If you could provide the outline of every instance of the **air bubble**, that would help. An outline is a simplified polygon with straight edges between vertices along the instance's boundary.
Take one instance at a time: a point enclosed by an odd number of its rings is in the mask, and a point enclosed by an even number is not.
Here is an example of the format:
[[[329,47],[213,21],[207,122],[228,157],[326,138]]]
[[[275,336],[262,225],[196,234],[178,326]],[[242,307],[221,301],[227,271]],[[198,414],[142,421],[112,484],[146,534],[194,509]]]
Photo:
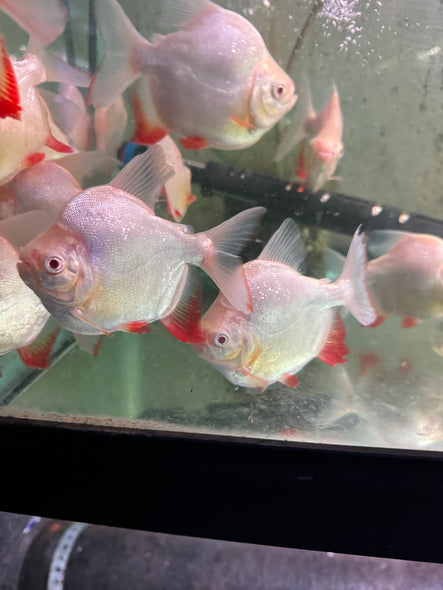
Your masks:
[[[382,212],[383,208],[384,207],[378,206],[373,206],[371,210],[371,214],[372,216],[376,216],[380,214]]]

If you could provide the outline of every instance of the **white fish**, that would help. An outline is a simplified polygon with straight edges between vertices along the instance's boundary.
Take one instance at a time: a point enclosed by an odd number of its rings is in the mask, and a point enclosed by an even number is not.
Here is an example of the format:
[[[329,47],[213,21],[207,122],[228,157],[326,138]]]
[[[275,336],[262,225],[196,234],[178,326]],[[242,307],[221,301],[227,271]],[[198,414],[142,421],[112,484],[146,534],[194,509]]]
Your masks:
[[[368,263],[368,287],[378,314],[376,326],[390,315],[402,316],[404,328],[414,326],[418,321],[429,318],[443,318],[443,240],[437,236],[394,231],[381,230],[371,232],[369,240],[369,252],[379,256]]]
[[[336,310],[340,306],[346,306],[362,324],[370,324],[376,317],[365,286],[365,268],[366,258],[363,234],[355,233],[341,277],[333,283],[326,279],[319,280],[301,275],[297,270],[304,257],[304,248],[298,228],[292,220],[287,219],[272,237],[258,259],[245,263],[244,270],[252,298],[253,312],[246,313],[236,310],[221,293],[202,319],[201,326],[205,339],[203,343],[194,345],[195,352],[210,362],[234,384],[264,389],[272,383],[279,381],[293,388],[299,383],[295,375],[310,361],[316,357],[331,365],[345,361],[344,356],[348,351],[344,341],[346,332],[345,327]]]
[[[24,59],[20,60],[11,59],[19,88],[21,109],[20,119],[8,117],[0,120],[0,144],[2,148],[0,152],[0,185],[9,181],[21,170],[37,163],[45,159],[53,159],[74,151],[72,147],[68,145],[66,138],[53,122],[48,109],[35,86],[46,80],[45,70],[39,59],[30,53]]]
[[[134,195],[151,198],[151,194],[157,195],[171,173],[160,147],[156,145],[143,154],[133,159],[110,184],[87,189],[69,201],[54,224],[27,245],[22,251],[18,268],[23,279],[38,295],[48,310],[65,329],[84,334],[109,333],[118,330],[137,332],[146,331],[149,323],[159,320],[179,339],[188,340],[200,338],[198,298],[190,281],[189,265],[200,266],[217,284],[231,303],[246,312],[251,306],[250,296],[243,274],[241,259],[235,255],[245,244],[255,229],[265,210],[259,207],[245,211],[213,229],[197,234],[190,233],[189,228],[155,216],[152,210]]]
[[[338,91],[334,84],[330,98],[321,111],[317,115],[312,105],[308,81],[306,81],[306,111],[301,125],[296,117],[287,129],[276,154],[275,161],[281,160],[297,143],[302,142],[295,169],[296,176],[301,180],[302,187],[309,188],[312,192],[316,192],[327,182],[332,179],[339,160],[343,155],[344,150],[342,142],[343,122]]]
[[[132,82],[137,81],[133,96],[134,114],[137,126],[133,141],[146,144],[155,143],[170,132],[179,133],[183,147],[190,149],[213,147],[224,149],[241,149],[254,144],[295,104],[296,98],[292,81],[273,59],[257,29],[243,17],[206,0],[172,0],[163,3],[164,20],[172,28],[179,28],[178,32],[156,37],[152,44],[136,31],[116,0],[96,0],[97,21],[105,46],[104,56],[91,86],[90,101],[97,107],[106,106],[115,100]]]

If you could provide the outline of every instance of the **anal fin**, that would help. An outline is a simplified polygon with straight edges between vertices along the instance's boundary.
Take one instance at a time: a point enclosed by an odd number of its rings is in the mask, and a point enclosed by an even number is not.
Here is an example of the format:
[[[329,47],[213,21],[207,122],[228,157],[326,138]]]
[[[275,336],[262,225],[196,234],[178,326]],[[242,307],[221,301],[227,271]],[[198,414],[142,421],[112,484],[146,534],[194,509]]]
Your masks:
[[[279,382],[293,389],[296,388],[299,383],[298,379],[296,375],[288,374],[284,374],[286,375],[282,375],[279,379]]]
[[[50,366],[50,355],[53,347],[61,328],[54,321],[50,319],[45,325],[41,332],[32,343],[22,348],[18,349],[18,354],[25,365],[32,368],[45,369]]]
[[[204,336],[201,330],[200,322],[201,318],[201,287],[196,278],[193,269],[189,269],[185,287],[181,299],[172,314],[160,320],[164,327],[176,338],[181,341],[189,343],[200,343],[204,341]]]
[[[323,348],[319,353],[318,358],[329,365],[333,366],[339,363],[347,362],[344,356],[349,353],[349,349],[345,343],[346,329],[344,324],[338,312],[336,312],[331,329]]]

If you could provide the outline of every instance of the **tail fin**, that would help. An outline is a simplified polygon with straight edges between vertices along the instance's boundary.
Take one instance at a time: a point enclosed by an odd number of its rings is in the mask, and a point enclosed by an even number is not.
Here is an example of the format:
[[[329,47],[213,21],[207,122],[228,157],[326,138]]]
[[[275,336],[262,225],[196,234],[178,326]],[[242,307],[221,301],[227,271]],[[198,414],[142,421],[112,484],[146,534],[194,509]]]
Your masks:
[[[104,45],[104,55],[99,67],[93,78],[87,98],[87,102],[97,107],[105,107],[113,103],[134,80],[139,77],[141,73],[137,67],[135,57],[138,47],[150,44],[143,36],[138,33],[121,7],[116,0],[96,0],[96,20]]]
[[[360,323],[367,326],[376,320],[377,316],[376,312],[371,302],[366,285],[366,258],[365,235],[360,233],[361,225],[355,233],[348,252],[343,271],[340,277],[339,281],[349,281],[350,285],[346,299],[345,304],[353,315],[357,318]]]
[[[244,211],[214,228],[204,233],[211,241],[214,247],[209,254],[205,256],[202,265],[203,270],[211,277],[231,304],[241,312],[247,313],[252,311],[252,303],[248,285],[244,276],[242,260],[236,255],[253,236],[262,217],[267,210],[262,207],[256,207]]]

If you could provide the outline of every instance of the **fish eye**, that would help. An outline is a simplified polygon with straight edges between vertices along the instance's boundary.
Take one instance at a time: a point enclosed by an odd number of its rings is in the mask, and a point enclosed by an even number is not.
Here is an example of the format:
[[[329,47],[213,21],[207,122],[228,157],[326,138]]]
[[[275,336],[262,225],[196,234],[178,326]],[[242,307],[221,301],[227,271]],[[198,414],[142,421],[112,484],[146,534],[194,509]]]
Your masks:
[[[47,257],[44,262],[44,265],[47,272],[51,274],[59,274],[64,270],[65,266],[65,261],[59,256],[53,255]]]
[[[287,86],[282,83],[277,83],[273,85],[272,90],[272,94],[274,98],[278,100],[284,97],[286,93],[286,87]]]
[[[229,343],[230,342],[230,338],[228,334],[224,333],[220,333],[215,335],[214,340],[215,346],[222,348],[226,347]]]

